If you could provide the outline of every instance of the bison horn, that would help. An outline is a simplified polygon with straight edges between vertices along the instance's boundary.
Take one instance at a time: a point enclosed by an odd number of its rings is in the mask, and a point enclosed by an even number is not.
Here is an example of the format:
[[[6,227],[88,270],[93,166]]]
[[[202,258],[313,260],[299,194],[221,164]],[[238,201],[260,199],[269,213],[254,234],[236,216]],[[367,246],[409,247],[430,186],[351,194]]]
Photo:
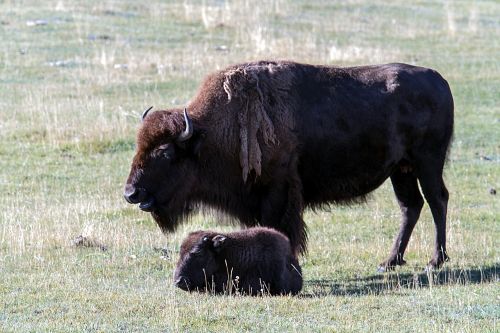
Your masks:
[[[176,141],[179,143],[187,140],[190,139],[193,134],[193,128],[191,120],[188,115],[187,113],[187,109],[185,107],[183,112],[185,123],[185,129],[178,137]]]
[[[141,118],[143,122],[148,113],[153,107],[152,105],[151,107],[150,107],[146,110],[143,112],[142,116]]]

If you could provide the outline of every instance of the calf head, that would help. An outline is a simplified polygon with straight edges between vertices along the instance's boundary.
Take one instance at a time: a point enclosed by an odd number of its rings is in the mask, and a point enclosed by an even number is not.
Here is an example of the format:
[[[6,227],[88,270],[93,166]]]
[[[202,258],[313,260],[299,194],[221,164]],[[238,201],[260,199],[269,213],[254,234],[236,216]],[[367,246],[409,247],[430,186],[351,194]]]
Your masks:
[[[184,290],[210,290],[213,282],[215,288],[219,290],[220,284],[220,277],[218,273],[225,272],[225,263],[219,254],[225,245],[226,236],[214,234],[213,232],[199,231],[190,234],[182,243],[180,253],[180,257],[175,270],[174,277],[175,285]]]

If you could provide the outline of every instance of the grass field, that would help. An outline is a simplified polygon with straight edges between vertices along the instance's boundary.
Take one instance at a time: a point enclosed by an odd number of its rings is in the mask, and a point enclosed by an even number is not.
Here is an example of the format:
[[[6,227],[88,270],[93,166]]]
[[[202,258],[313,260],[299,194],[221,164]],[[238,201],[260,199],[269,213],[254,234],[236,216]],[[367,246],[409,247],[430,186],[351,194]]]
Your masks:
[[[269,332],[500,332],[500,196],[489,193],[500,189],[500,3],[496,1],[338,1],[226,1],[222,0],[149,2],[146,6],[137,1],[0,1],[0,332]],[[184,105],[191,98],[204,75],[232,63],[261,59],[287,59],[320,64],[353,65],[399,61],[435,68],[448,80],[455,97],[456,114],[455,137],[445,177],[451,195],[449,207],[448,248],[451,260],[442,271],[427,275],[422,271],[432,252],[434,229],[429,208],[425,206],[407,251],[408,265],[388,274],[375,274],[376,266],[387,254],[399,225],[399,211],[389,182],[376,191],[365,205],[332,208],[330,212],[305,213],[309,229],[309,253],[301,259],[306,286],[298,297],[250,297],[189,294],[173,287],[172,275],[181,239],[190,231],[202,228],[233,229],[216,223],[214,216],[199,216],[173,234],[162,235],[150,216],[123,201],[122,192],[134,151],[134,139],[141,111],[152,104],[158,109]],[[72,239],[80,235],[89,236],[107,246],[107,250],[72,246]]]

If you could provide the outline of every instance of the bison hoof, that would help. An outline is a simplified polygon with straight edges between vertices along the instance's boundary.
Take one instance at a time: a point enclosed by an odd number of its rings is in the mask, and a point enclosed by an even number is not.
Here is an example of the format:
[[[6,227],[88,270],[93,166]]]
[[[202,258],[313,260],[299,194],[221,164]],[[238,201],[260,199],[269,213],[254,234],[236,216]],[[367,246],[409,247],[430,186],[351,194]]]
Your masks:
[[[437,269],[441,268],[441,267],[445,261],[446,262],[450,260],[449,256],[444,252],[440,252],[440,253],[436,255],[430,260],[425,269],[426,272],[430,272]]]
[[[405,260],[401,258],[390,258],[378,266],[377,271],[379,273],[383,273],[388,272],[394,270],[397,265],[401,266],[406,264]]]

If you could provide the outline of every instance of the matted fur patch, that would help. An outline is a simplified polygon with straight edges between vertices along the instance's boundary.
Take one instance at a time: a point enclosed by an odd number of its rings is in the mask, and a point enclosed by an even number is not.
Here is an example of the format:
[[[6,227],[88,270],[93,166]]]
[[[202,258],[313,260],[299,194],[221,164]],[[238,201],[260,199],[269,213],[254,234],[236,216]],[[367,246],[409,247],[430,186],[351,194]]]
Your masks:
[[[226,72],[223,86],[228,98],[228,102],[234,99],[240,99],[242,107],[239,111],[238,120],[240,131],[240,162],[242,169],[242,175],[245,182],[251,172],[255,170],[256,176],[260,176],[262,164],[262,149],[258,139],[266,145],[279,145],[275,128],[282,125],[291,126],[292,116],[288,110],[286,102],[294,74],[287,70],[288,64],[266,63],[247,64],[230,69]]]

